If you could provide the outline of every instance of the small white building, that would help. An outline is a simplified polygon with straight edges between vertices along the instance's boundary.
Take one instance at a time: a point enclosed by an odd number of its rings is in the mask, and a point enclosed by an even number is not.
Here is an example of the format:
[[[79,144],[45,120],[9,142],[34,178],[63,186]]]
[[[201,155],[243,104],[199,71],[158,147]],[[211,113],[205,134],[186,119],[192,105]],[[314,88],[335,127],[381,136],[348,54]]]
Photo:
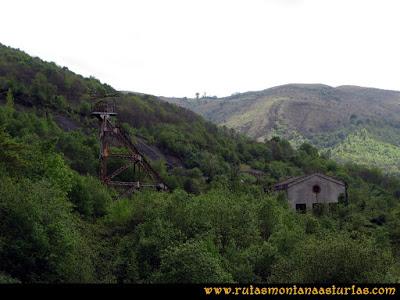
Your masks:
[[[304,211],[309,210],[320,204],[338,203],[339,197],[343,197],[347,202],[347,186],[345,182],[329,176],[319,173],[315,173],[313,174],[290,178],[274,185],[274,190],[277,191],[287,191],[286,192],[290,207],[299,211]]]

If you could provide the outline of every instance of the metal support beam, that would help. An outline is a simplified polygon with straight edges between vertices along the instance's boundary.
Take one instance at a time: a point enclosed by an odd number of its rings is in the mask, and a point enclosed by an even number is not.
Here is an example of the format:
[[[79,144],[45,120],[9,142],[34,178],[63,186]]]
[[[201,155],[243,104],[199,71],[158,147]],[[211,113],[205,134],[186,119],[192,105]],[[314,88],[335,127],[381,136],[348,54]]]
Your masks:
[[[150,187],[166,191],[168,188],[159,175],[151,166],[137,148],[132,142],[128,134],[119,126],[115,126],[111,121],[111,117],[116,116],[115,103],[111,104],[100,101],[92,109],[92,116],[96,117],[99,121],[99,129],[100,151],[99,155],[100,163],[100,178],[103,183],[110,186],[126,188],[120,195],[120,196],[129,194],[143,187]],[[144,174],[150,181],[150,183],[142,183],[138,181],[115,181],[114,178],[126,171],[129,167],[133,167],[133,178],[139,178],[137,174]],[[108,175],[107,167],[108,160],[114,158],[118,158],[128,161]],[[127,153],[112,153],[111,146],[122,146]]]

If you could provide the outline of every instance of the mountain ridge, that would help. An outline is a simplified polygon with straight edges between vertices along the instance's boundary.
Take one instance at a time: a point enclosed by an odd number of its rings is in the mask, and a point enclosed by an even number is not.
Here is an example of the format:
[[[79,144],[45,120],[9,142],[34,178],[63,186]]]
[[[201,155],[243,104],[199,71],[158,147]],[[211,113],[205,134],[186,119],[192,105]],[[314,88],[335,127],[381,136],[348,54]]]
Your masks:
[[[400,91],[389,90],[351,85],[343,85],[335,87],[323,84],[296,84],[282,85],[259,91],[253,91],[235,94],[228,97],[214,99],[202,98],[197,100],[191,99],[175,99],[161,98],[162,100],[174,103],[194,111],[209,120],[219,125],[234,129],[258,141],[263,141],[278,136],[289,140],[293,145],[298,146],[304,142],[308,142],[325,152],[336,147],[343,143],[348,143],[347,136],[353,137],[354,133],[364,128],[371,132],[371,139],[382,144],[379,149],[386,149],[385,143],[394,145],[400,153]],[[341,151],[344,157],[353,157]],[[362,163],[362,157],[358,157],[357,161]],[[384,151],[380,154],[384,157]]]
[[[170,193],[143,190],[116,201],[112,199],[115,191],[102,185],[98,178],[99,152],[97,121],[90,117],[91,105],[96,101],[91,95],[103,97],[114,89],[92,78],[85,78],[58,66],[30,57],[19,51],[0,45],[0,208],[1,215],[0,283],[105,283],[120,284],[207,283],[277,283],[300,282],[314,284],[325,282],[398,282],[400,277],[399,261],[400,179],[370,168],[352,164],[339,164],[321,154],[308,143],[294,149],[285,139],[275,138],[261,144],[233,130],[217,126],[191,111],[162,101],[153,96],[131,93],[118,95],[115,99],[118,106],[118,120],[141,150],[147,149],[147,155],[170,188]],[[335,208],[321,207],[300,215],[289,209],[285,193],[265,193],[265,189],[283,178],[320,172],[348,183],[348,203],[340,201]],[[362,130],[349,144],[358,139],[358,145],[369,141],[371,135]],[[160,156],[173,155],[178,163],[167,168]],[[376,137],[381,129],[389,139],[386,127],[376,124],[368,130]],[[357,129],[359,119],[353,117],[349,130]],[[142,179],[128,172],[120,179]],[[110,158],[109,171],[121,165]],[[331,143],[337,135],[333,132],[326,142]],[[271,106],[279,113],[284,107]],[[283,102],[282,97],[272,101]],[[397,137],[394,133],[391,140],[396,141]],[[381,153],[379,143],[375,148]],[[398,158],[395,148],[393,158]]]

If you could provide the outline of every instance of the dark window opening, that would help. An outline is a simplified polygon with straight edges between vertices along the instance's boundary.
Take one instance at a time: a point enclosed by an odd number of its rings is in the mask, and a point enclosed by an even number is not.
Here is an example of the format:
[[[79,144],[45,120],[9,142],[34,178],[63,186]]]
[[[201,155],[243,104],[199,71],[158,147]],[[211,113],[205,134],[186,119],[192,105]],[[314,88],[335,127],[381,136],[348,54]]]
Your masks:
[[[320,216],[324,214],[327,211],[328,207],[329,206],[324,203],[313,203],[312,208],[313,206],[313,213],[318,216]]]
[[[321,189],[319,185],[314,185],[313,188],[313,193],[317,194],[321,192]]]
[[[307,212],[306,211],[306,204],[302,203],[298,204],[296,204],[296,211],[303,213]]]

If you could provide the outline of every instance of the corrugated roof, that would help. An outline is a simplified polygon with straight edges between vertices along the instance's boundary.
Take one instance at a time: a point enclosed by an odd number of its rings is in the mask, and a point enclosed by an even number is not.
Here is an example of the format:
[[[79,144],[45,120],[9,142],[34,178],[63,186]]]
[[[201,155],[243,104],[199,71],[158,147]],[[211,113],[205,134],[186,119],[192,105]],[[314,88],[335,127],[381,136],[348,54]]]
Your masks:
[[[309,175],[301,175],[303,176],[299,176],[291,177],[280,182],[275,184],[276,185],[283,185],[288,184],[294,181],[298,180],[307,176]]]
[[[274,185],[274,189],[276,190],[280,190],[288,188],[290,186],[297,184],[306,180],[312,177],[317,176],[335,183],[340,185],[344,185],[346,184],[342,181],[333,177],[324,174],[318,173],[314,173],[312,174],[294,177],[289,178]]]

